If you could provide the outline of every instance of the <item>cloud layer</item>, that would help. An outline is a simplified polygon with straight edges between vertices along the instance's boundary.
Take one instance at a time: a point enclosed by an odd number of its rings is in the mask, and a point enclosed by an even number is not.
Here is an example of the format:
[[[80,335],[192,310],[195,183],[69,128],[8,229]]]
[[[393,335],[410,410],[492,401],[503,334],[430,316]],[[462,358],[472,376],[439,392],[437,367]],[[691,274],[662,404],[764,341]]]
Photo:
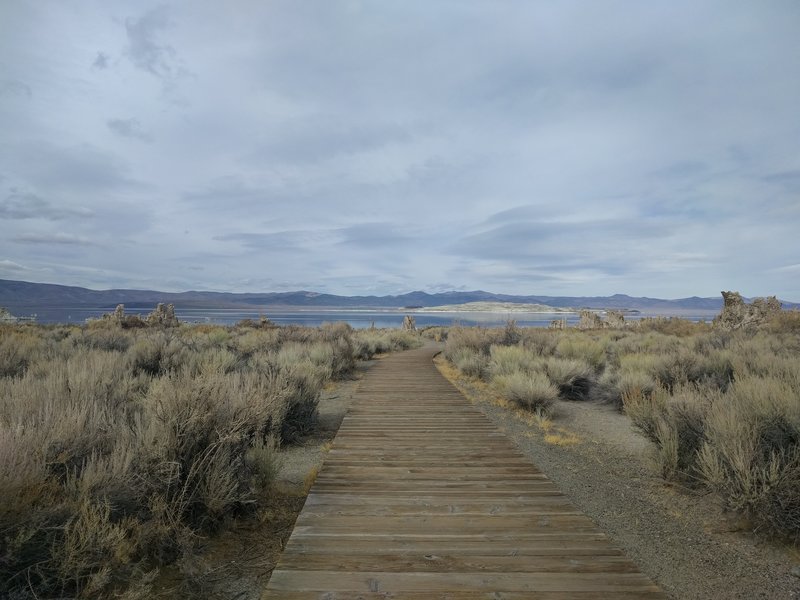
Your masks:
[[[303,288],[346,294],[477,288],[510,293],[589,295],[620,293],[667,297],[716,295],[723,288],[800,300],[800,111],[800,6],[788,0],[733,6],[723,1],[650,3],[628,1],[499,3],[491,2],[233,1],[224,7],[186,2],[12,2],[4,5],[0,57],[0,277],[100,287],[265,291]]]

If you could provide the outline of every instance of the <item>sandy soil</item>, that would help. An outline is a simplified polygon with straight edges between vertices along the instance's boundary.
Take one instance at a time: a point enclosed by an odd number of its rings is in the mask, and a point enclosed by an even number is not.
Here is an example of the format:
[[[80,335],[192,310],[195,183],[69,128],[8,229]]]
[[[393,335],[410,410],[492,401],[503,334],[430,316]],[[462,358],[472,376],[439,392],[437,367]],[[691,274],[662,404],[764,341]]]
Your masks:
[[[800,562],[798,550],[767,541],[747,530],[747,524],[723,512],[713,496],[666,483],[659,475],[652,459],[650,443],[633,429],[628,418],[610,407],[589,403],[560,402],[550,422],[538,420],[498,400],[485,384],[464,377],[438,357],[437,366],[478,407],[510,437],[538,466],[638,564],[640,568],[675,599],[760,599],[782,600],[800,598],[800,578],[792,573]]]

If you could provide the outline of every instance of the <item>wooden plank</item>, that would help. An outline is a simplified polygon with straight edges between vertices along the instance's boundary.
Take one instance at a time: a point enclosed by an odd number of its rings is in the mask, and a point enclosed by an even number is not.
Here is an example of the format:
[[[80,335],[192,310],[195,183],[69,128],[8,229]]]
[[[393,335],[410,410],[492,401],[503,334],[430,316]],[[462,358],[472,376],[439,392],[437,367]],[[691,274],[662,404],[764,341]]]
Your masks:
[[[663,600],[667,597],[660,591],[574,591],[566,592],[554,591],[498,592],[491,591],[399,592],[354,592],[342,591],[330,592],[308,591],[271,591],[267,597],[276,600]]]
[[[283,569],[280,565],[271,575],[270,588],[277,590],[336,591],[377,592],[387,590],[395,592],[420,592],[465,591],[486,590],[506,592],[543,591],[577,592],[582,591],[641,591],[648,592],[659,590],[646,576],[636,573],[590,573],[448,572],[441,573],[415,572],[396,573],[392,572],[348,571],[301,571]]]
[[[362,383],[329,452],[263,597],[286,600],[410,599],[490,600],[551,600],[658,599],[667,597],[582,513],[510,441],[438,373],[431,361],[433,350],[426,348],[390,356],[374,366]]]

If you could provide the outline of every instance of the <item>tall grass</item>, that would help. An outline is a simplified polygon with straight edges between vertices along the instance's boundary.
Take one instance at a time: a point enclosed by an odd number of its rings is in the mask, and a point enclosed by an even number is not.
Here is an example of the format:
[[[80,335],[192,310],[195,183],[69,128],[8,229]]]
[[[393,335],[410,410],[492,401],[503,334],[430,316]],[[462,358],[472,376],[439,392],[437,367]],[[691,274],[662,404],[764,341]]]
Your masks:
[[[84,327],[0,326],[0,597],[77,597],[84,598],[147,597],[155,567],[165,562],[190,563],[199,535],[220,529],[231,517],[252,513],[269,489],[278,467],[277,446],[297,440],[313,428],[320,391],[329,380],[348,376],[359,358],[419,343],[415,336],[393,332],[358,333],[341,323],[315,329],[246,323],[236,327],[127,327],[106,319]]]
[[[507,329],[453,328],[447,337],[445,356],[467,375],[489,381],[508,399],[539,412],[551,412],[559,400],[601,401],[616,405],[653,444],[656,460],[663,477],[714,490],[731,510],[746,514],[758,528],[800,541],[800,327],[797,312],[781,312],[759,330],[736,332],[712,330],[710,326],[677,319],[644,320],[630,329],[593,331],[522,329],[510,336]]]

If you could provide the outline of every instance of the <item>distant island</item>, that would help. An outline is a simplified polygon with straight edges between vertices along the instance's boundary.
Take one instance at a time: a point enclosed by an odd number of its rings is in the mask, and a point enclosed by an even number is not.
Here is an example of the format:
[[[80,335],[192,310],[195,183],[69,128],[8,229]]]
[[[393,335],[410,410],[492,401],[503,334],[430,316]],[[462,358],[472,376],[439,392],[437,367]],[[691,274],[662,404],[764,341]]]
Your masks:
[[[408,307],[409,312],[482,312],[505,313],[574,313],[578,311],[568,307],[555,307],[543,304],[503,302],[495,302],[478,301],[459,304],[444,305],[427,307]]]

